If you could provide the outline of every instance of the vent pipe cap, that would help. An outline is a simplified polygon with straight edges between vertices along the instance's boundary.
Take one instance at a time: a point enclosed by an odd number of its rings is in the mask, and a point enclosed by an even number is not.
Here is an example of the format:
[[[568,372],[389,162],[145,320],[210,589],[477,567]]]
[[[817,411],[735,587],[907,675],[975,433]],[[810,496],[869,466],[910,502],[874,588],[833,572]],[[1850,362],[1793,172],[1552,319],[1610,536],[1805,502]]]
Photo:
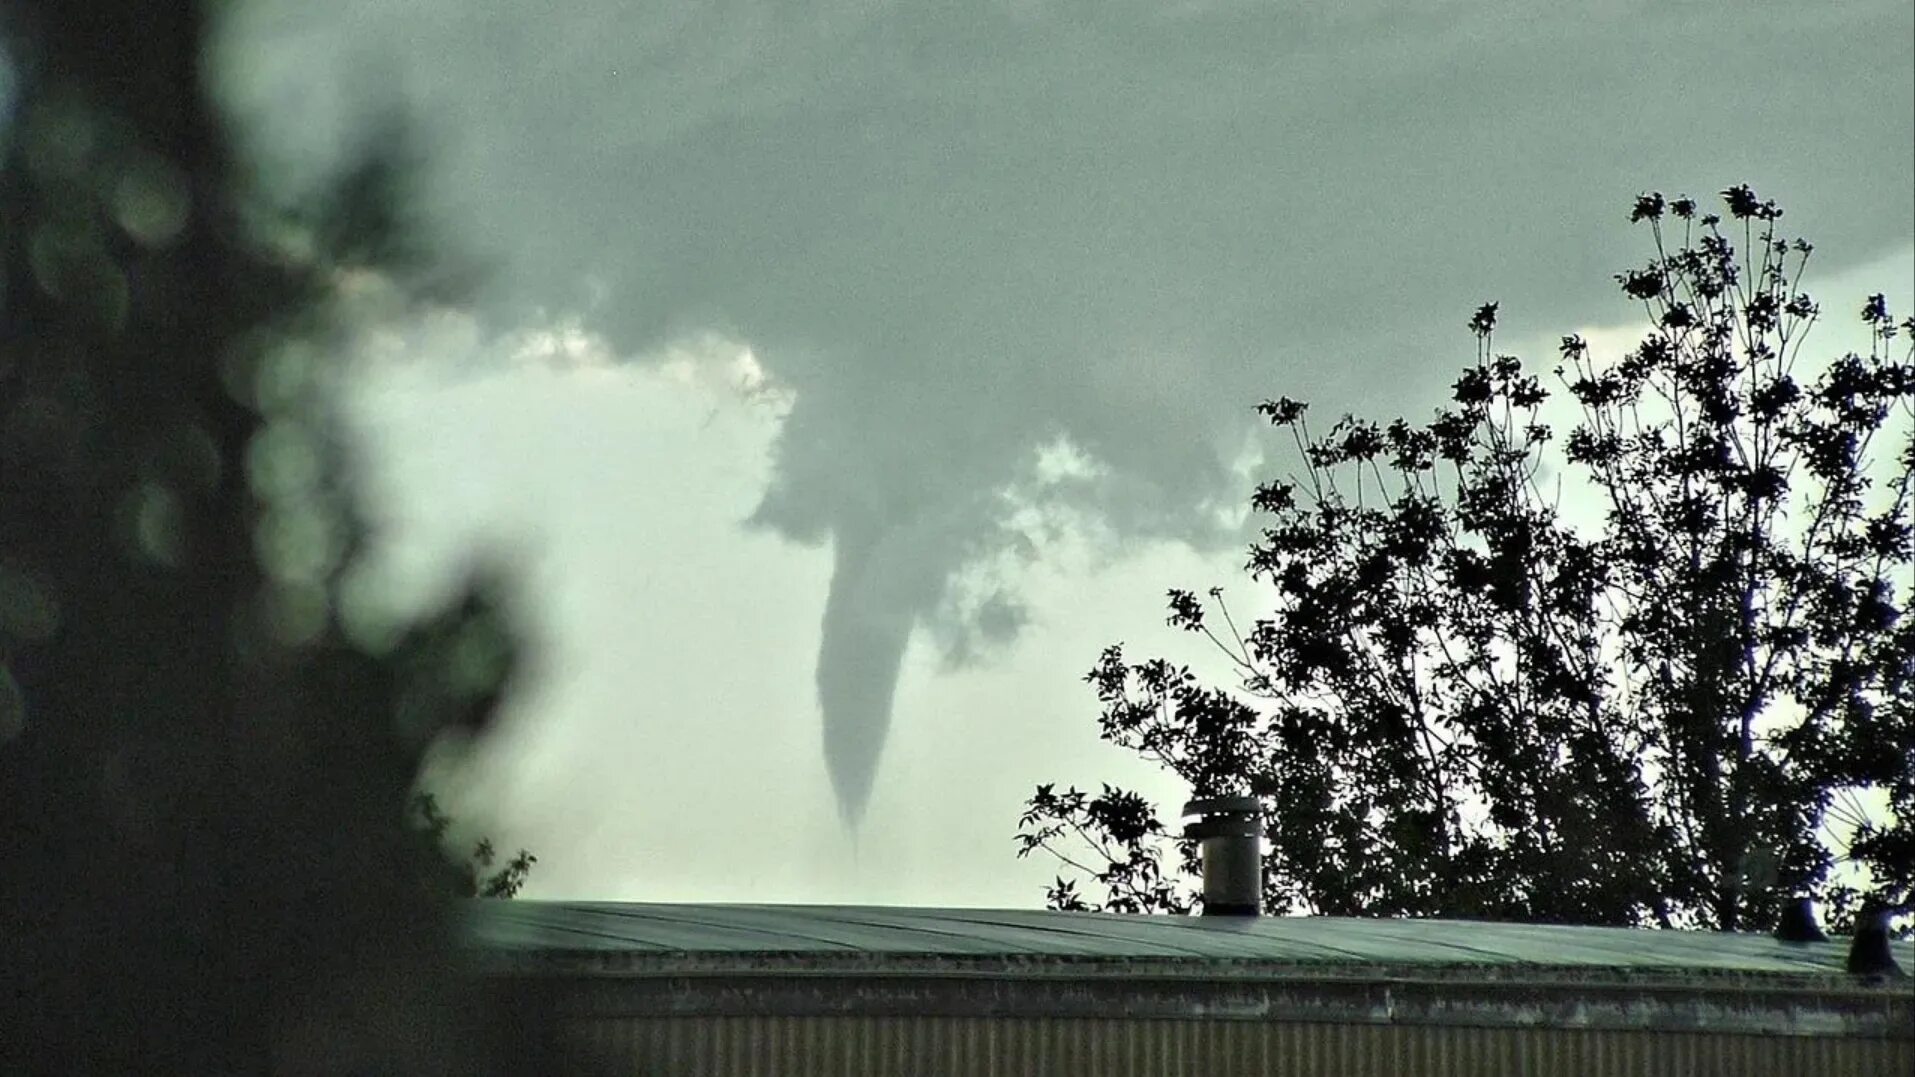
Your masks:
[[[1196,819],[1184,827],[1185,838],[1200,841],[1205,916],[1252,916],[1260,914],[1262,893],[1262,806],[1256,797],[1215,797],[1194,799],[1184,805],[1182,816]]]

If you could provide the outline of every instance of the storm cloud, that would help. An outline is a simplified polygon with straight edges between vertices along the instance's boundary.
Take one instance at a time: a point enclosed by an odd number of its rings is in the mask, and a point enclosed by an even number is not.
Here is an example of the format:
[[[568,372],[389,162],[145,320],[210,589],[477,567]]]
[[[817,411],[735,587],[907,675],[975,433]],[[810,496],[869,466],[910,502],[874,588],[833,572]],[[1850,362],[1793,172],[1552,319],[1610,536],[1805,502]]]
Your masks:
[[[523,0],[273,1],[244,6],[229,31],[230,95],[270,176],[320,176],[380,100],[361,75],[381,70],[427,140],[426,207],[453,245],[493,266],[478,308],[500,328],[573,317],[630,357],[713,332],[746,345],[790,401],[754,525],[834,550],[816,677],[827,762],[845,819],[859,819],[881,756],[900,659],[911,633],[926,627],[955,656],[1007,641],[1021,620],[1013,579],[976,589],[977,568],[1042,546],[1012,512],[1011,488],[1087,513],[1126,540],[1235,541],[1218,512],[1242,494],[1234,465],[1253,435],[1249,405],[1277,393],[1373,411],[1422,407],[1470,348],[1461,322],[1479,301],[1500,299],[1506,322],[1553,330],[1619,307],[1605,282],[1642,249],[1622,223],[1629,197],[1648,187],[1706,193],[1744,180],[1782,203],[1839,269],[1903,247],[1914,232],[1915,17],[1904,0],[1809,5],[1739,1],[1586,4],[1563,16],[1529,2],[1317,3],[527,3]],[[1070,481],[1034,482],[1039,452],[1061,444],[1093,465]]]

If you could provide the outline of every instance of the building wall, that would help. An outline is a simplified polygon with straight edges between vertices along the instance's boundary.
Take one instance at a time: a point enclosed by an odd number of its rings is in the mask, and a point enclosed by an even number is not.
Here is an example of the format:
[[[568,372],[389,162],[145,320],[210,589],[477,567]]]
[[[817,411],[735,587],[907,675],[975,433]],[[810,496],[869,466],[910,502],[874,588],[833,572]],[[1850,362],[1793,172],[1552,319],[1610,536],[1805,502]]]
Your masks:
[[[1655,1077],[1872,1077],[1915,1073],[1915,1039],[1630,1030],[1499,1028],[1191,1019],[887,1016],[695,1016],[576,1018],[570,1026],[586,1053],[604,1064],[607,1073],[642,1075],[776,1075],[780,1077],[932,1076],[977,1077],[1180,1075],[1191,1077],[1366,1077],[1496,1075]]]

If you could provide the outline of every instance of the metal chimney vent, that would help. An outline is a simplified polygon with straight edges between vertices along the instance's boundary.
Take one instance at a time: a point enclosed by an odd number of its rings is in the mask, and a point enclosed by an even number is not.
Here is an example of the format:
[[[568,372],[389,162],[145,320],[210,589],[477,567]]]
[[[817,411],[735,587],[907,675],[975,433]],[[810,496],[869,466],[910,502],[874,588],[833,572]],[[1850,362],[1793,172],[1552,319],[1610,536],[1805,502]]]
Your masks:
[[[1899,979],[1906,975],[1895,959],[1890,942],[1891,920],[1893,916],[1908,910],[1903,907],[1884,907],[1871,905],[1864,908],[1857,921],[1847,960],[1847,970],[1854,975],[1877,976]]]
[[[1255,797],[1220,797],[1190,800],[1183,808],[1182,817],[1196,819],[1185,826],[1184,837],[1201,841],[1204,915],[1258,916],[1262,897],[1261,804]]]
[[[1783,906],[1775,936],[1784,942],[1818,942],[1827,941],[1828,937],[1821,929],[1816,919],[1812,900],[1805,896],[1797,896],[1792,898]]]

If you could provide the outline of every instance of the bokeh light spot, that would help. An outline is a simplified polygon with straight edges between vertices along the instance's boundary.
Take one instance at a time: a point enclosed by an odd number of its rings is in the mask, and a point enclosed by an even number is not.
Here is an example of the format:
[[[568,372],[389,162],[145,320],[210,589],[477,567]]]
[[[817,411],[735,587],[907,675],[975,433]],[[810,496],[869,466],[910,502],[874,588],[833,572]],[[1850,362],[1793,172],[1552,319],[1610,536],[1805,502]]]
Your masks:
[[[328,624],[329,604],[324,589],[313,583],[291,582],[274,586],[268,595],[266,608],[268,625],[275,639],[286,647],[301,647],[318,639]]]
[[[308,500],[269,510],[255,529],[255,547],[263,565],[274,579],[282,582],[317,583],[333,568],[340,552],[341,542],[329,513]]]
[[[252,381],[252,402],[263,413],[283,413],[300,408],[306,401],[306,396],[315,372],[315,360],[311,346],[297,341],[290,341],[265,353],[254,370]]]
[[[0,744],[4,744],[18,737],[25,729],[27,717],[25,694],[7,665],[0,663]]]
[[[86,163],[96,144],[96,127],[90,115],[83,108],[62,104],[52,104],[32,110],[25,124],[23,139],[26,161],[29,169],[46,180],[71,180],[84,174]]]
[[[121,175],[112,195],[112,207],[115,220],[135,240],[149,247],[162,247],[174,241],[183,230],[189,217],[190,200],[185,179],[177,169],[163,161],[142,160],[129,167]]]
[[[49,587],[35,574],[15,565],[0,562],[0,634],[27,641],[37,641],[50,637],[58,630],[60,621],[59,604]]]
[[[148,481],[144,483],[131,495],[134,539],[139,553],[150,561],[170,568],[179,566],[183,558],[185,543],[185,520],[180,501],[170,488],[162,484]]]
[[[253,491],[263,498],[277,500],[298,496],[314,489],[322,474],[322,461],[311,437],[300,424],[285,419],[273,422],[253,438],[247,449],[246,464]]]
[[[130,293],[126,278],[91,231],[77,229],[70,225],[47,222],[35,229],[30,245],[29,258],[35,280],[47,295],[78,310],[107,332],[117,332],[124,327],[130,303]]]
[[[359,564],[341,580],[338,598],[341,627],[348,639],[364,653],[376,656],[386,654],[396,645],[403,631],[402,620],[383,596],[381,581]]]

